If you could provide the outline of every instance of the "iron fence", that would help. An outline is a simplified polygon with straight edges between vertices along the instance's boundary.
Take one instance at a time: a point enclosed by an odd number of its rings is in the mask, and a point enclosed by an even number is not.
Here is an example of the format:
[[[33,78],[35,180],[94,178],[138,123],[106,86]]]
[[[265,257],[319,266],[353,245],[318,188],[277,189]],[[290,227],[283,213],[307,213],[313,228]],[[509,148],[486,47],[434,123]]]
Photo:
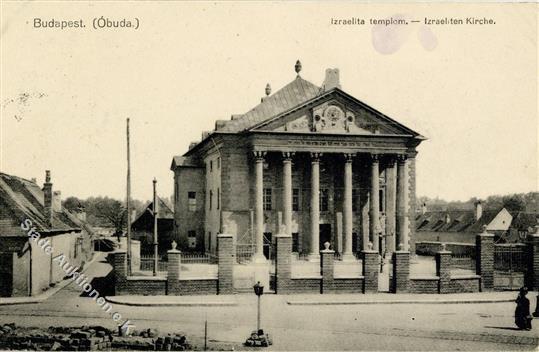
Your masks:
[[[515,272],[522,272],[526,271],[527,265],[527,257],[526,246],[521,244],[497,244],[494,248],[494,270],[500,271]]]
[[[181,258],[181,263],[184,264],[216,264],[218,261],[217,256],[211,253],[197,253],[193,252],[183,253],[182,251]]]
[[[154,255],[141,255],[140,260],[140,270],[143,271],[153,271],[154,267],[155,259]],[[162,256],[158,256],[158,272],[161,271],[167,271],[167,261],[165,257],[161,255]]]

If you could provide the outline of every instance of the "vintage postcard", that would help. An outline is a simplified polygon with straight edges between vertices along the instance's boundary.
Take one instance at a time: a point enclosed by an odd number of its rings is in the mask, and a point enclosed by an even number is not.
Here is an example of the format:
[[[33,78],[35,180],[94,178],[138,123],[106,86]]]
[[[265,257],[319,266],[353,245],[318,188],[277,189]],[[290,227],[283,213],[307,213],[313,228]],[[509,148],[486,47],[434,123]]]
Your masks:
[[[1,1],[0,28],[0,350],[176,350],[371,350],[384,351],[537,350],[539,343],[538,63],[538,3],[484,3],[309,1]]]

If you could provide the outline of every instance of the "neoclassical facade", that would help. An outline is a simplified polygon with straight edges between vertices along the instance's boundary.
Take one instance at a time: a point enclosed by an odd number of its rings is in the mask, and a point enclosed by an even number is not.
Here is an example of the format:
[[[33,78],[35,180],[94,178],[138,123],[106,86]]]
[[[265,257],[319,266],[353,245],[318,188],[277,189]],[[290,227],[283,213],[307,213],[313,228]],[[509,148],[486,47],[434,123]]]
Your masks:
[[[252,245],[255,260],[271,256],[272,239],[278,232],[292,235],[294,251],[315,259],[326,241],[344,258],[353,258],[356,252],[372,247],[382,253],[393,252],[396,248],[410,249],[413,245],[415,199],[416,147],[426,138],[346,93],[340,87],[338,69],[328,69],[323,84],[319,87],[301,78],[301,62],[295,66],[297,77],[272,95],[269,83],[260,104],[243,115],[233,115],[230,120],[217,120],[213,131],[203,133],[201,142],[192,143],[185,155],[173,157],[171,169],[174,173],[175,225],[177,240],[183,249],[215,252],[217,234],[224,232],[235,234],[237,245]]]

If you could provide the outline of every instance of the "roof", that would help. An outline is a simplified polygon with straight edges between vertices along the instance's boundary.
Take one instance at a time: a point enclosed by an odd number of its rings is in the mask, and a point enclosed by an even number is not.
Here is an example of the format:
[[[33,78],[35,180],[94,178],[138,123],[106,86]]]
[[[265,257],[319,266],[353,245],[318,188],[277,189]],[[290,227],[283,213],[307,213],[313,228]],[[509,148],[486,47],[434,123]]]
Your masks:
[[[27,236],[21,229],[20,224],[27,219],[31,220],[37,231],[45,233],[63,233],[75,231],[79,232],[84,225],[77,217],[65,209],[58,211],[53,211],[52,226],[49,226],[45,218],[44,199],[44,193],[36,183],[16,176],[0,173],[0,237],[10,237]]]
[[[174,214],[173,212],[164,201],[161,197],[157,197],[158,201],[158,219],[174,219]],[[133,224],[134,224],[146,214],[150,214],[153,218],[153,202],[150,202],[146,207],[144,211],[142,211],[132,223]]]
[[[190,157],[178,156],[174,156],[172,162],[171,166],[171,170],[175,170],[176,168],[180,166],[185,167],[203,167],[203,165],[201,165],[194,159]]]
[[[226,122],[218,131],[237,132],[247,129],[265,120],[295,107],[315,97],[321,93],[321,88],[302,78],[298,75],[294,80],[273,94],[263,99],[263,101],[252,109],[242,115],[234,116],[234,119]]]
[[[502,209],[497,210],[483,210],[480,220],[476,220],[474,210],[459,210],[437,211],[432,211],[421,214],[416,217],[416,231],[435,232],[460,232],[481,233],[484,225],[488,225],[500,212]],[[449,216],[449,222],[446,221]]]

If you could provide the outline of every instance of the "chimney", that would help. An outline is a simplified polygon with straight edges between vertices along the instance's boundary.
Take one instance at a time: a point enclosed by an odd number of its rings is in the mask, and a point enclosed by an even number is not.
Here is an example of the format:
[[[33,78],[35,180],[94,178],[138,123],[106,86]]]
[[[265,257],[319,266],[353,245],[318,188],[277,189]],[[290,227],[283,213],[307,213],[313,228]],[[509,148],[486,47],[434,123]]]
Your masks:
[[[31,177],[31,182],[36,183],[37,183],[37,181],[35,177],[33,177],[32,179]]]
[[[450,215],[448,214],[445,215],[445,220],[446,224],[449,224],[451,221]]]
[[[52,205],[53,199],[52,186],[50,174],[50,170],[46,170],[45,182],[43,186],[44,200],[44,211],[45,221],[48,226],[52,227],[53,209],[53,203]]]
[[[477,201],[475,204],[475,218],[476,222],[478,220],[482,217],[482,206],[481,201]]]
[[[62,211],[61,196],[61,191],[53,191],[52,203],[52,207],[55,212],[60,212]]]
[[[334,88],[341,88],[339,77],[339,69],[337,68],[333,69],[327,68],[325,74],[325,79],[322,85],[322,91],[328,91]]]
[[[421,209],[422,216],[423,214],[424,216],[427,211],[427,208],[426,203],[423,203]]]

